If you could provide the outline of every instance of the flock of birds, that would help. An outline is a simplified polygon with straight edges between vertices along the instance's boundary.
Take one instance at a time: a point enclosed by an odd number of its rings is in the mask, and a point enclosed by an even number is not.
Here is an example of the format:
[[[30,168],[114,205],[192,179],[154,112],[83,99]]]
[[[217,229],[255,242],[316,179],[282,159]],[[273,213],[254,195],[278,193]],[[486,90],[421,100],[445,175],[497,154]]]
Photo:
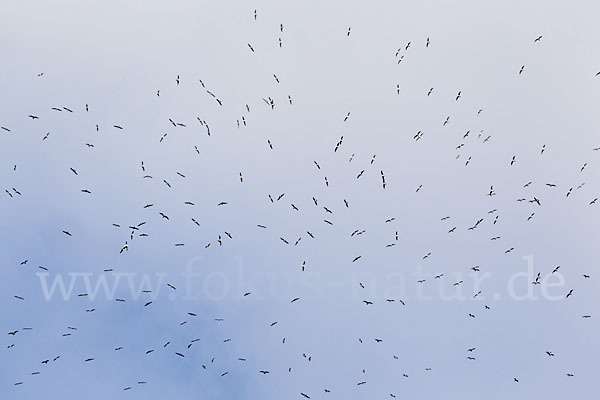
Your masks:
[[[189,213],[186,221],[175,218],[153,200],[143,200],[144,221],[133,223],[113,222],[112,227],[120,239],[119,246],[109,250],[123,257],[136,250],[137,244],[145,238],[150,241],[160,223],[192,224],[199,229],[214,210],[204,210],[206,218]],[[307,207],[314,207],[315,213],[321,213],[322,223],[334,230],[338,222],[336,216],[342,210],[352,211],[353,202],[350,196],[337,199],[337,204],[329,204],[310,194],[306,199],[292,198],[284,192],[278,193],[264,193],[264,202],[271,205],[282,204],[294,213],[312,213]],[[544,200],[542,196],[567,199],[579,195],[586,184],[581,179],[571,185],[563,186],[553,182],[522,182],[522,195],[514,201],[528,205],[529,210],[523,223],[531,222],[543,208]],[[485,224],[496,230],[490,240],[494,242],[503,242],[500,231],[502,209],[492,208],[484,216],[475,216],[469,223],[457,222],[449,215],[439,215],[441,230],[450,236],[460,231],[480,231]],[[380,190],[387,191],[395,183],[382,168],[377,168],[378,156],[369,154],[366,164],[354,170],[355,153],[349,152],[345,162],[355,181],[376,180]],[[236,120],[231,122],[231,129],[243,129],[250,124],[250,116],[255,107],[264,107],[275,112],[282,106],[295,107],[294,98],[286,93],[257,99],[256,104],[245,104],[242,112]],[[222,134],[206,119],[194,115],[189,122],[168,118],[169,130],[150,139],[162,144],[182,129],[200,131],[209,138]],[[203,338],[193,337],[187,342],[174,344],[171,340],[151,345],[142,355],[151,359],[153,353],[160,351],[171,352],[174,357],[186,359]],[[456,159],[467,167],[473,162],[472,155],[465,155],[464,151],[474,142],[482,144],[493,143],[493,137],[481,130],[477,132],[467,131],[459,135],[459,142],[455,148]],[[5,125],[0,121],[2,135],[19,135],[27,132],[43,130],[44,120],[48,114],[45,109],[25,116],[16,127]],[[63,362],[59,353],[40,358],[38,365],[31,365],[29,371],[16,371],[23,377],[14,382],[15,386],[35,384],[35,378],[51,365]],[[138,174],[140,180],[171,190],[177,190],[171,179],[159,177],[150,163],[139,160],[138,171],[123,171],[124,174]],[[303,241],[319,240],[318,229],[307,228],[299,237],[275,234],[272,241],[266,241],[267,246],[302,246]],[[16,352],[27,346],[26,339],[19,340],[36,328],[33,320],[31,327],[13,327],[7,333],[5,351]],[[94,196],[93,182],[85,181],[85,173],[75,165],[65,166],[64,179],[75,178],[81,185],[80,193],[84,196]],[[429,50],[436,45],[434,38],[427,37],[417,42],[410,41],[395,50],[395,64],[405,63],[412,47],[422,46]],[[380,224],[391,227],[391,234],[384,248],[400,246],[406,229],[391,216]],[[212,234],[211,239],[201,245],[204,249],[226,247],[228,241],[236,240],[236,230],[232,229]],[[56,106],[48,107],[49,112],[66,114],[93,113],[94,108],[91,102],[70,107]],[[6,196],[2,208],[9,210],[11,206],[7,201],[16,201],[28,195],[26,190],[10,184],[3,188]],[[227,101],[211,90],[201,78],[192,82],[219,107],[228,107]],[[306,167],[321,175],[321,184],[327,190],[331,183],[322,160],[309,160]],[[307,383],[307,388],[296,394],[304,399],[320,398],[317,392],[335,395],[336,387],[315,388]],[[113,123],[106,126],[98,122],[93,128],[97,134],[110,129],[127,134],[127,123]],[[554,265],[547,270],[538,271],[531,285],[542,285],[543,276],[564,272],[560,265]],[[576,166],[582,176],[595,163],[591,158],[600,151],[599,147],[589,149],[589,158]],[[364,254],[343,255],[346,265],[356,265],[366,262]],[[400,298],[385,298],[385,303],[418,308],[420,304]],[[265,221],[255,220],[252,227],[259,234],[273,229]],[[70,239],[77,236],[77,232],[66,226],[56,228],[58,234]],[[428,134],[419,130],[411,134],[415,146],[421,146]],[[331,147],[331,155],[345,151],[343,134]],[[153,384],[145,378],[117,390],[132,391],[139,386]],[[15,267],[23,273],[32,265],[28,257],[15,262]],[[279,48],[285,46],[285,26],[280,24],[276,43]],[[368,235],[367,229],[361,227],[346,233],[351,239]],[[477,347],[465,348],[465,360],[476,362]],[[264,144],[265,151],[277,152],[277,140],[269,137]],[[516,154],[506,160],[505,168],[518,168],[520,159]],[[296,273],[303,273],[310,268],[307,256],[298,263]],[[174,73],[172,84],[177,87],[192,81]],[[224,199],[213,205],[221,210],[240,199]],[[563,295],[565,302],[578,295],[576,288],[568,287]],[[482,198],[495,198],[498,184],[481,193]],[[83,328],[69,325],[61,336],[67,338]],[[576,277],[570,276],[569,283],[579,279],[585,282],[592,279],[593,273],[586,273]],[[145,310],[155,305],[160,299],[146,300],[138,307]],[[516,79],[527,72],[526,65],[518,65],[514,72]],[[180,201],[185,210],[195,210],[196,201]],[[51,272],[43,260],[35,259],[33,263],[41,264],[36,271]],[[378,303],[377,299],[365,298],[359,300],[366,308]],[[39,139],[43,144],[53,140],[52,132],[44,132]],[[217,358],[212,356],[208,361],[202,363],[201,368],[209,371]],[[184,312],[186,320],[179,324],[184,326],[188,319],[202,318],[195,312]],[[530,39],[533,46],[542,46],[545,38],[541,35]],[[231,376],[229,367],[214,372],[224,379]],[[463,90],[458,90],[453,95],[453,102],[463,102]],[[235,180],[241,185],[249,185],[242,170]],[[543,143],[539,144],[539,157],[552,150]],[[167,281],[164,286],[171,292],[176,293],[178,285]],[[15,293],[10,301],[24,302],[28,301],[23,295]],[[598,197],[590,196],[586,201],[589,207],[597,206]],[[93,317],[99,305],[85,307],[85,312]],[[84,145],[87,150],[96,152],[96,145],[92,139]],[[436,95],[436,87],[431,87],[422,95],[428,98]],[[94,363],[98,355],[80,359],[81,364]],[[256,371],[256,375],[272,375],[273,370],[264,368]],[[510,244],[506,244],[500,253],[508,254],[516,249]],[[247,42],[247,51],[258,54],[258,46]],[[294,370],[291,366],[276,366],[282,371],[292,375]],[[339,118],[341,123],[346,123],[352,118],[351,111]],[[304,351],[300,357],[310,363],[314,355]],[[439,124],[443,128],[452,123],[449,114]],[[547,349],[540,357],[557,357],[552,349]],[[22,165],[10,165],[11,174],[18,174]],[[194,145],[192,149],[181,149],[201,155],[201,147]],[[573,379],[575,374],[565,366],[564,377]],[[360,387],[368,384],[369,380],[365,378],[352,383]],[[187,179],[188,174],[176,170],[176,179]],[[352,40],[353,29],[349,26],[345,34],[347,40]],[[493,307],[485,303],[481,312],[494,312]],[[191,244],[178,241],[170,245],[180,248]],[[161,100],[161,90],[153,90],[156,102]],[[294,296],[289,299],[289,303],[302,302],[302,297]],[[283,345],[294,332],[290,332],[279,339]],[[358,282],[358,293],[366,289],[367,283]],[[478,274],[481,266],[468,267],[470,272]],[[443,279],[444,273],[433,274],[433,281]],[[397,95],[403,94],[400,85],[393,83]],[[516,384],[523,380],[518,376],[511,376],[510,380]],[[225,323],[224,317],[212,318],[216,324]],[[414,194],[424,190],[424,184],[414,187]],[[256,9],[250,17],[258,23],[259,17]],[[464,317],[476,319],[476,311],[471,311]],[[377,337],[368,340],[375,343],[383,343],[384,339]],[[422,256],[421,261],[427,260],[433,254],[429,251]],[[426,373],[434,371],[435,365],[423,367]],[[593,316],[586,312],[578,317],[587,320]],[[428,279],[417,279],[416,285],[427,284]],[[471,295],[473,299],[483,295],[481,289]],[[239,294],[244,298],[253,295],[252,290]],[[116,345],[112,351],[124,351],[124,346]],[[10,302],[4,295],[3,306],[10,307]],[[485,110],[477,108],[475,118],[479,117]],[[463,284],[463,280],[458,280],[451,285],[457,287]],[[236,361],[244,364],[248,359],[241,356]],[[115,298],[116,302],[128,302],[128,298]],[[273,79],[278,85],[281,79],[273,73]],[[360,336],[356,341],[360,344],[368,341]],[[77,297],[87,297],[90,293],[80,292]],[[392,392],[388,397],[395,398],[401,394]],[[406,372],[400,372],[399,376],[410,378]],[[268,327],[278,326],[278,321],[273,321]],[[41,72],[37,79],[48,79]],[[112,268],[105,268],[104,273],[114,272]],[[35,124],[22,129],[27,122]],[[225,338],[222,343],[228,343],[232,338]]]

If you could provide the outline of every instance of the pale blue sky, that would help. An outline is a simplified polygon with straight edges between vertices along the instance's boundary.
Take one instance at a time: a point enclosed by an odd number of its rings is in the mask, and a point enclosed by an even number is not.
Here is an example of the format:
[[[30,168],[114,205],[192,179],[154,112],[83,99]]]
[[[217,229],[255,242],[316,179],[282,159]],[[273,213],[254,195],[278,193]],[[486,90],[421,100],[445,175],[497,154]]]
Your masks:
[[[0,7],[0,127],[0,165],[2,236],[0,243],[0,335],[0,398],[189,398],[233,399],[332,398],[356,399],[403,398],[583,398],[595,393],[599,337],[596,253],[600,207],[598,182],[600,147],[596,111],[600,103],[600,62],[597,2],[517,1],[402,2],[146,1],[110,1],[5,1]],[[155,290],[134,300],[124,274],[112,298],[76,296],[87,291],[80,274],[87,274],[93,287],[103,274],[111,287],[116,277],[126,273],[137,288],[145,275]],[[69,281],[79,274],[67,301],[57,292],[46,301],[41,279]],[[516,300],[511,292],[521,296],[531,293],[537,300]],[[143,222],[132,241],[128,227]],[[210,125],[210,138],[197,117]],[[530,285],[539,271],[542,285]],[[186,270],[199,274],[186,281]],[[262,100],[274,100],[274,110]],[[187,125],[174,127],[168,119]]]

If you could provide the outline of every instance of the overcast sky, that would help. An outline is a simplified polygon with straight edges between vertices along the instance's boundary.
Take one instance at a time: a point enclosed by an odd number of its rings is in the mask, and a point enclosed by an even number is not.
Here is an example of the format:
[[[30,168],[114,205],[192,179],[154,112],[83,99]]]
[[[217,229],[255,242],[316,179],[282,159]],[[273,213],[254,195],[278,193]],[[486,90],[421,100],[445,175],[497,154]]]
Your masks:
[[[91,399],[166,398],[259,399],[321,399],[448,398],[583,398],[597,392],[599,346],[597,250],[600,216],[598,109],[600,105],[599,3],[591,1],[414,2],[254,1],[22,1],[0,4],[0,202],[2,234],[0,242],[0,322],[4,348],[0,349],[0,397],[13,399],[85,397]]]

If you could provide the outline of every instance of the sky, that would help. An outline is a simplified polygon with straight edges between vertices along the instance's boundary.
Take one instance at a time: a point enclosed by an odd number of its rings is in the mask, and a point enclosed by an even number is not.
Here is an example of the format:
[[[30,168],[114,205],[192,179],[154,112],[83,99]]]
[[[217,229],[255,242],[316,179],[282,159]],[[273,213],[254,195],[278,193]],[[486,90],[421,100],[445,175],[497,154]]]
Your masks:
[[[0,398],[29,399],[34,397],[107,399],[212,398],[310,399],[461,398],[587,397],[597,392],[596,361],[600,355],[596,253],[600,216],[598,108],[600,101],[599,3],[591,1],[415,2],[253,1],[24,1],[4,1],[0,6],[0,183],[1,189],[0,292]]]

